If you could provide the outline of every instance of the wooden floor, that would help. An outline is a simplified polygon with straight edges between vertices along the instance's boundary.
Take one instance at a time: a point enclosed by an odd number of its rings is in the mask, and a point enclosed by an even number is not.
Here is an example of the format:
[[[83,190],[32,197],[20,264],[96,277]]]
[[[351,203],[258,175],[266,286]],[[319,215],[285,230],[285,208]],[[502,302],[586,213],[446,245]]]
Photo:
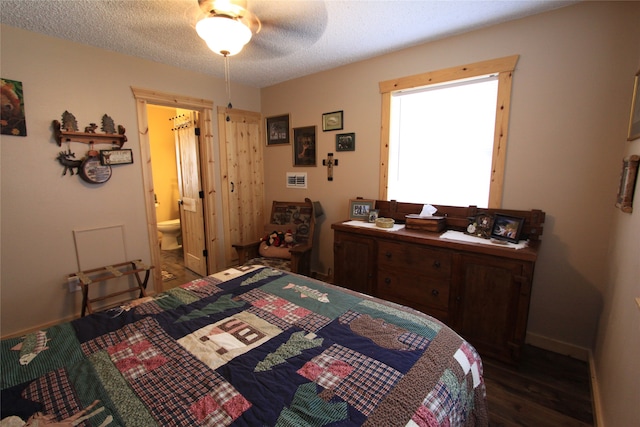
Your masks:
[[[162,270],[170,274],[171,275],[164,278],[165,274],[163,272],[163,290],[167,290],[178,286],[201,277],[201,276],[190,270],[184,267],[183,254],[182,249],[178,249],[174,250],[161,250],[162,264]]]
[[[483,362],[491,427],[510,426],[526,426],[545,427],[574,426],[580,427],[594,426],[588,363],[530,346],[526,346],[520,365],[515,367],[483,357]]]

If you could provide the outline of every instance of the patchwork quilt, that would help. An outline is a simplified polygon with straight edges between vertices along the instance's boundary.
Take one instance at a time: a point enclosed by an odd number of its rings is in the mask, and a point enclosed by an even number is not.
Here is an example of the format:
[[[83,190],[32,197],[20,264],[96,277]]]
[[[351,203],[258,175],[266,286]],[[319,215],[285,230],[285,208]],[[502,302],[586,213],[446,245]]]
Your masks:
[[[18,338],[1,342],[1,425],[23,425],[28,421],[66,422],[70,425],[98,426],[487,426],[488,422],[481,359],[473,347],[440,321],[411,309],[288,272],[260,266],[226,270],[157,295]]]

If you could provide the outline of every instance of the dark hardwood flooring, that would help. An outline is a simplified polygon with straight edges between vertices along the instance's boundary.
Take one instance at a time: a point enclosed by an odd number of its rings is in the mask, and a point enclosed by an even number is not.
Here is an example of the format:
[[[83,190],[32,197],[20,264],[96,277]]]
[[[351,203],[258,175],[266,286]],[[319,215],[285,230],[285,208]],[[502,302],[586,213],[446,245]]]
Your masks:
[[[512,366],[487,358],[483,358],[485,380],[491,427],[524,426],[546,427],[573,426],[579,427],[594,426],[588,363],[531,346],[526,346],[521,360],[518,366]]]
[[[171,278],[163,279],[163,290],[167,290],[176,287],[193,280],[202,277],[184,266],[183,252],[181,248],[174,250],[161,250],[162,264],[162,269],[174,276]]]

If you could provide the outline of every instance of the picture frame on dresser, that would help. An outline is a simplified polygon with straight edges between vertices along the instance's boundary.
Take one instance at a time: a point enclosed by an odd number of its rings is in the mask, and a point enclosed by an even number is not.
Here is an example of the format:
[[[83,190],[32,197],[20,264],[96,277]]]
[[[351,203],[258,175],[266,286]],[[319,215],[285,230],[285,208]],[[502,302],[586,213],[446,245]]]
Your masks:
[[[358,220],[369,221],[371,211],[373,211],[375,206],[375,200],[367,199],[349,199],[349,220]]]
[[[481,213],[469,218],[468,217],[469,222],[466,229],[465,228],[465,233],[473,236],[482,238],[486,239],[490,238],[490,235],[493,227],[494,219],[492,215],[485,213]]]
[[[490,237],[494,239],[507,241],[513,243],[518,243],[520,239],[525,220],[522,218],[501,214],[496,213],[493,220],[493,224]]]

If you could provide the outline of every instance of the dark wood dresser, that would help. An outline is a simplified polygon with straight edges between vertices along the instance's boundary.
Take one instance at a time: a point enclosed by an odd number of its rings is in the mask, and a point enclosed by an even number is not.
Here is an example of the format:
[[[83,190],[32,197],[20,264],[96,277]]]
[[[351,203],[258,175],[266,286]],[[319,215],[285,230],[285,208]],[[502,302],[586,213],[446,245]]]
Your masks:
[[[442,233],[405,229],[394,231],[348,225],[344,222],[333,224],[334,236],[334,282],[338,285],[408,306],[436,317],[450,326],[476,347],[482,355],[510,362],[517,362],[525,339],[532,280],[537,257],[545,214],[540,210],[524,211],[437,206],[437,215],[445,216],[448,230],[465,230],[469,218],[481,213],[493,214],[500,213],[524,218],[523,236],[529,239],[529,245],[521,250],[501,246],[440,239]],[[420,212],[422,205],[377,201],[376,208],[380,209],[380,216],[391,217],[402,223],[406,214]]]

